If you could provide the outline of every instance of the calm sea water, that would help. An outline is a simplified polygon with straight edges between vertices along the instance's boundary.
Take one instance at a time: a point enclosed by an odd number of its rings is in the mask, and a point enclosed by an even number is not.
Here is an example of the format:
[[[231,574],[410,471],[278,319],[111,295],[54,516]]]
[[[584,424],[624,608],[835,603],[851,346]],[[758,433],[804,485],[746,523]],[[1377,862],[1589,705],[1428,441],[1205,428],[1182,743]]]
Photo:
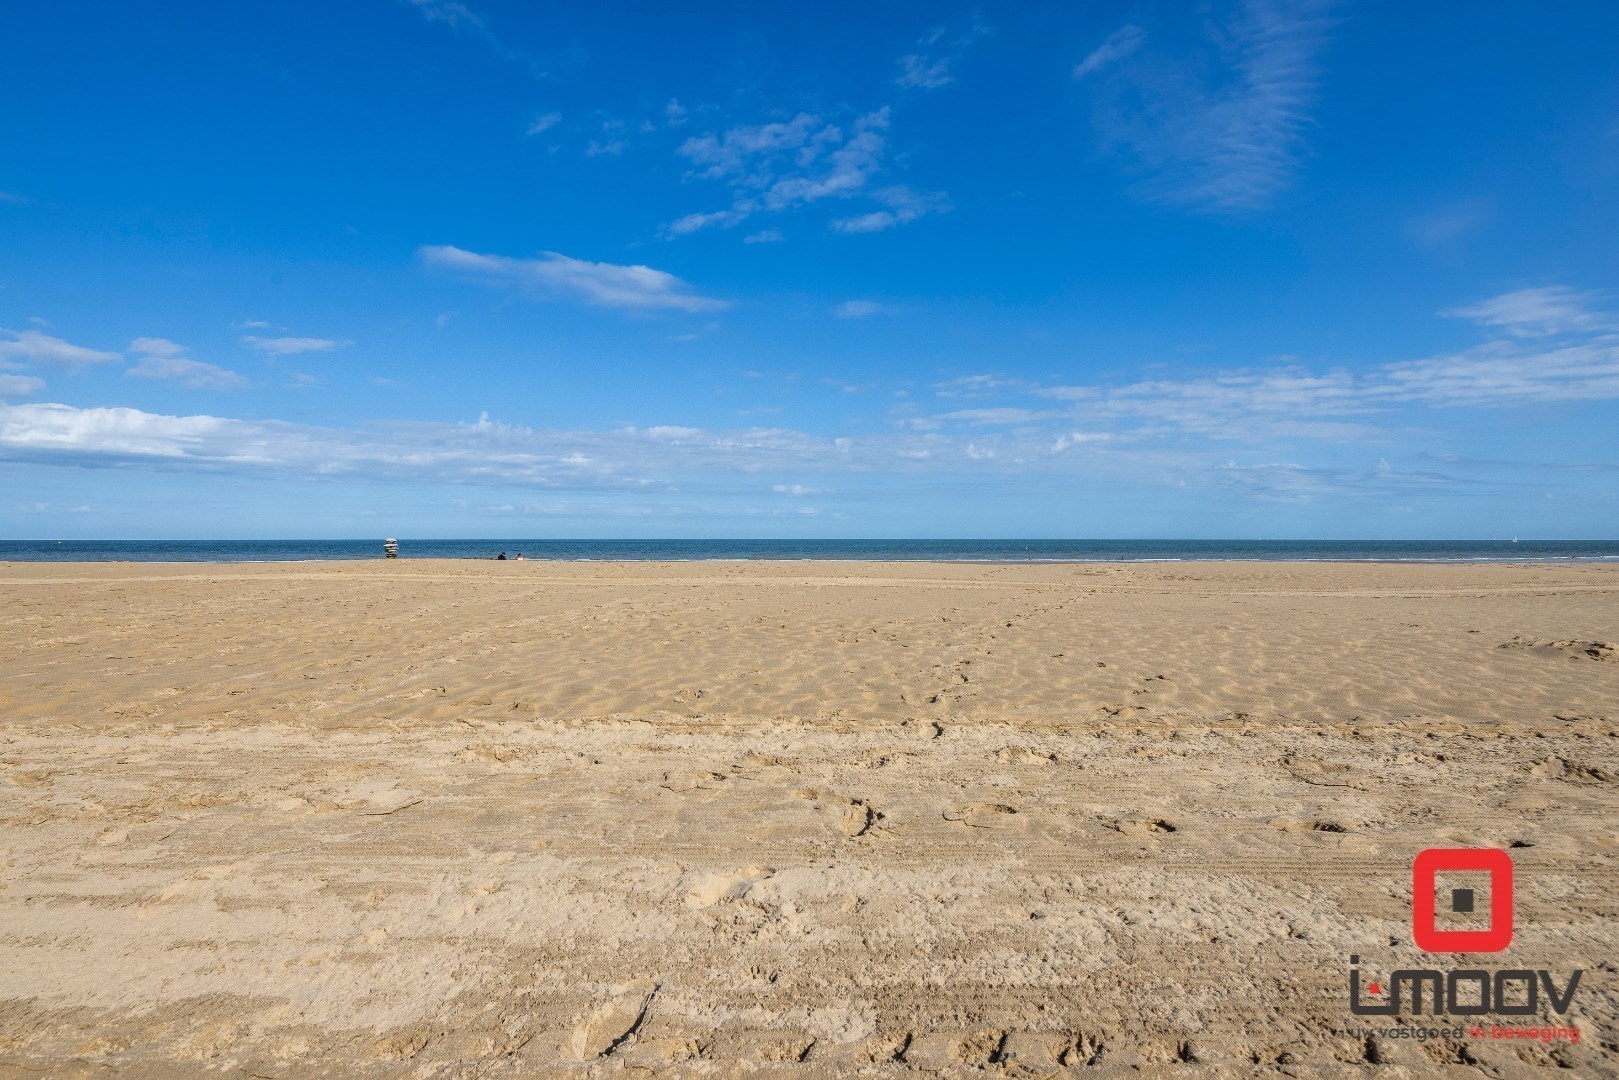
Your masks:
[[[824,560],[1013,562],[1232,560],[1444,562],[1619,561],[1619,540],[1542,540],[1307,541],[1219,540],[656,540],[416,539],[399,537],[400,558],[492,558],[501,551],[531,559],[579,561]],[[0,561],[248,562],[381,559],[383,542],[380,538],[347,540],[197,541],[103,541],[67,540],[0,541]]]

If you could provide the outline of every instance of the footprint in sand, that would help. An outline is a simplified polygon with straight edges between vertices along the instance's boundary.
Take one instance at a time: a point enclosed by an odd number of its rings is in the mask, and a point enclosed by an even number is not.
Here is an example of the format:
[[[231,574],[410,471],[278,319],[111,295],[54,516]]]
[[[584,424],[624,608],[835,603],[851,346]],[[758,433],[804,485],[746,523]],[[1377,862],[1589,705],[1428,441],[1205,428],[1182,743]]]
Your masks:
[[[985,829],[1010,829],[1022,827],[1023,822],[1018,818],[1019,811],[1015,807],[1000,803],[977,802],[957,804],[943,811],[944,820],[960,823],[967,827]]]
[[[575,1028],[569,1040],[568,1048],[574,1060],[587,1061],[609,1056],[634,1037],[645,1021],[658,990],[658,984],[647,980],[613,988],[612,997],[596,1006]]]
[[[1139,836],[1153,836],[1178,832],[1178,826],[1164,819],[1153,817],[1142,817],[1140,818],[1103,818],[1102,823],[1105,827],[1126,835]]]
[[[1608,662],[1619,661],[1619,647],[1610,642],[1594,640],[1578,640],[1574,639],[1546,641],[1515,636],[1510,641],[1497,645],[1498,649],[1530,651],[1550,658],[1564,657],[1570,660]]]
[[[397,787],[392,781],[378,781],[355,786],[336,800],[339,807],[353,810],[359,814],[367,816],[387,816],[422,802],[424,797],[420,792]]]
[[[774,868],[754,866],[741,869],[731,874],[710,872],[689,875],[684,884],[684,904],[694,910],[701,910],[723,902],[742,899],[755,884],[774,875]]]
[[[997,751],[994,756],[1000,762],[1013,765],[1046,765],[1056,763],[1058,759],[1057,753],[1038,750],[1025,746],[1009,745]]]
[[[1350,827],[1343,823],[1331,820],[1300,820],[1283,818],[1270,821],[1271,826],[1286,833],[1307,832],[1316,832],[1340,834],[1351,832]]]
[[[884,816],[863,799],[851,799],[843,809],[840,820],[840,827],[845,836],[853,838],[865,835]]]
[[[1537,777],[1563,780],[1572,783],[1612,783],[1619,779],[1614,773],[1601,767],[1552,756],[1529,767],[1529,774]]]
[[[660,787],[676,792],[686,792],[694,790],[714,790],[725,784],[728,778],[725,774],[702,770],[682,771],[666,772]]]

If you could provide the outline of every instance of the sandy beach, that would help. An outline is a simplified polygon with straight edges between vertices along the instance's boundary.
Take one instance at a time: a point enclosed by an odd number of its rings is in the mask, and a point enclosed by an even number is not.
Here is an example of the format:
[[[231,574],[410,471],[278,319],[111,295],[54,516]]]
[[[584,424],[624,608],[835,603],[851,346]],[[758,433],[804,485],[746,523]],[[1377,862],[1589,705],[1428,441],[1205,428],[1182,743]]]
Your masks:
[[[1512,1076],[1558,1065],[1586,1077],[1619,1073],[1619,568],[1599,565],[600,563],[380,561],[266,565],[2,564],[0,576],[0,1077],[699,1075],[1227,1074]],[[1436,845],[1505,847],[1517,868],[1513,967],[1585,972],[1564,1024],[1581,1028],[1581,1041],[1403,1041],[1360,1034],[1346,994],[1351,954],[1369,972],[1435,965],[1411,944],[1411,858]]]

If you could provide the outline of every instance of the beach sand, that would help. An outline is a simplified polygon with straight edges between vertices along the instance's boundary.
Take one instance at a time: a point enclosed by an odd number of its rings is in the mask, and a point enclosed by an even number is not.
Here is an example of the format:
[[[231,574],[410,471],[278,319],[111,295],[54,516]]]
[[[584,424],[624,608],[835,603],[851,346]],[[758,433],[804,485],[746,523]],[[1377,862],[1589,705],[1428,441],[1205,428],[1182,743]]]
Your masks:
[[[0,580],[0,1076],[523,1076],[573,1071],[649,1075],[1029,1074],[1515,1075],[1557,1064],[1594,1077],[1619,1068],[1619,651],[1619,580],[1619,568],[1596,565],[1081,564],[1020,565],[801,563],[578,564],[384,561],[255,565],[4,564]],[[1399,967],[1584,969],[1566,1024],[1581,1027],[1580,1043],[1366,1038],[1346,996],[1351,954],[1371,978]],[[1411,945],[1411,859],[1431,846],[1505,846],[1516,864],[1516,938],[1507,954],[1448,958]]]

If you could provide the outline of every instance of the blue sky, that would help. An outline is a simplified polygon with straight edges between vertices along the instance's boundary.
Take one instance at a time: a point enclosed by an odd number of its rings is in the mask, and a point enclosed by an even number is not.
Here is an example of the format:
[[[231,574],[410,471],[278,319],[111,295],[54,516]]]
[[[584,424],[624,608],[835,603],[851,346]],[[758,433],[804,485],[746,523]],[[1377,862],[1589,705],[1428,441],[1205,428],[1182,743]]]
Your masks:
[[[483,0],[359,0],[341,4],[16,4],[0,49],[9,89],[0,159],[0,535],[13,537],[724,536],[1370,537],[1619,536],[1619,7],[1597,5],[1293,3],[531,5]]]

